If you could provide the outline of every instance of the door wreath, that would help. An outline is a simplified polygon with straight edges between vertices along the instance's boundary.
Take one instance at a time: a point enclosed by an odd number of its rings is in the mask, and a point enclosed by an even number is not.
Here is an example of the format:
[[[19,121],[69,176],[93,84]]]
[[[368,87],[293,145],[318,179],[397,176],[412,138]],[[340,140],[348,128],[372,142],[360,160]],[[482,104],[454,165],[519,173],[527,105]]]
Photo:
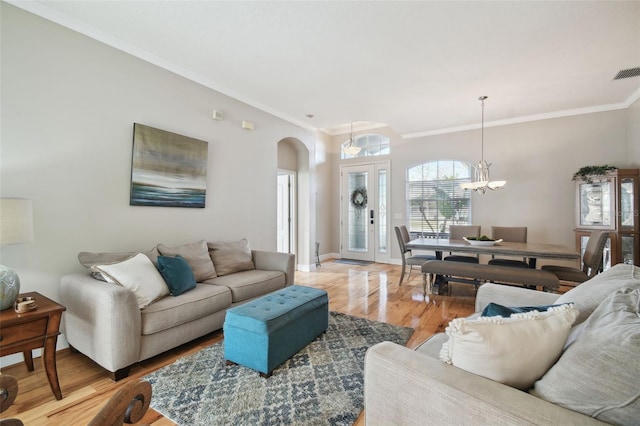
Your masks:
[[[368,199],[367,196],[367,192],[366,188],[357,188],[352,192],[351,197],[351,203],[356,209],[360,210],[366,208]]]

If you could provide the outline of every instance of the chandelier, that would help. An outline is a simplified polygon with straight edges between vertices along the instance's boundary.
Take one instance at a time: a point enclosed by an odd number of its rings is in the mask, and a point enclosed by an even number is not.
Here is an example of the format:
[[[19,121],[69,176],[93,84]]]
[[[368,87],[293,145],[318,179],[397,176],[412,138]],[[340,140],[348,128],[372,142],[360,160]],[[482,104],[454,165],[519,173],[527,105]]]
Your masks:
[[[355,146],[353,144],[354,141],[353,136],[353,122],[351,122],[351,127],[349,144],[347,146],[343,147],[343,152],[348,155],[353,156],[357,155],[361,150],[361,147]]]
[[[478,98],[481,102],[482,108],[481,142],[481,161],[474,165],[474,182],[463,183],[459,186],[464,189],[469,189],[484,194],[488,189],[493,190],[503,189],[507,182],[503,180],[501,181],[491,181],[490,178],[489,168],[491,164],[486,162],[484,159],[484,102],[487,96],[482,96]]]

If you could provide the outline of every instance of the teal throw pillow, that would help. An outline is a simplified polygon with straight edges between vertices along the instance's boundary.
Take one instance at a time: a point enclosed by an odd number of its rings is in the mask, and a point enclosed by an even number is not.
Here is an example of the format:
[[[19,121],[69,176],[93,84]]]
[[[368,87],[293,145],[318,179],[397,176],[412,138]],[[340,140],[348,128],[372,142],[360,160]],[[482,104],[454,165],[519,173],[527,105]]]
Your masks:
[[[174,257],[164,256],[158,256],[158,269],[169,288],[171,296],[177,296],[196,287],[196,282],[192,269],[183,257],[178,255]]]
[[[508,307],[504,306],[494,303],[489,303],[482,312],[481,315],[483,317],[488,317],[497,316],[509,318],[511,314],[518,313],[524,313],[533,311],[546,312],[550,307],[562,306],[560,305],[529,306],[517,307]]]

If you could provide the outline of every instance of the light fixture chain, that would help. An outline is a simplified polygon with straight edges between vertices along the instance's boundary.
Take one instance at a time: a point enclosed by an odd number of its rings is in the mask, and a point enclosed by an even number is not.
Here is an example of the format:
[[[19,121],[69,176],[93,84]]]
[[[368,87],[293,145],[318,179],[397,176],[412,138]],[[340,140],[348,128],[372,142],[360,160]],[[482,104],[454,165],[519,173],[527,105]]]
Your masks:
[[[487,96],[482,96],[478,99],[481,100],[481,153],[481,162],[484,163],[484,104],[485,99],[487,99]]]
[[[484,101],[489,97],[485,96],[482,96],[478,98],[481,102],[482,111],[481,112],[481,160],[478,164],[473,166],[475,173],[475,178],[473,182],[464,183],[460,184],[462,189],[469,189],[483,194],[487,193],[487,189],[494,190],[502,189],[506,185],[507,181],[490,181],[489,164],[484,161]]]

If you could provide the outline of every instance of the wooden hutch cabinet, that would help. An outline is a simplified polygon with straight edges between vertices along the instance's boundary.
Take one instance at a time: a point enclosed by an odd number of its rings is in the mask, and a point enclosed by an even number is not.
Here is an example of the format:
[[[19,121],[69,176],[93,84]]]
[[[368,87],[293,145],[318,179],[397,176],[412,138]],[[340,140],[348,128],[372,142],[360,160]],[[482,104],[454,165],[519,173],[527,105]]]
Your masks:
[[[583,253],[589,236],[593,230],[599,229],[608,231],[610,237],[604,252],[604,269],[619,263],[633,264],[640,266],[640,211],[638,194],[639,190],[639,169],[618,169],[603,175],[576,180],[576,247]]]

